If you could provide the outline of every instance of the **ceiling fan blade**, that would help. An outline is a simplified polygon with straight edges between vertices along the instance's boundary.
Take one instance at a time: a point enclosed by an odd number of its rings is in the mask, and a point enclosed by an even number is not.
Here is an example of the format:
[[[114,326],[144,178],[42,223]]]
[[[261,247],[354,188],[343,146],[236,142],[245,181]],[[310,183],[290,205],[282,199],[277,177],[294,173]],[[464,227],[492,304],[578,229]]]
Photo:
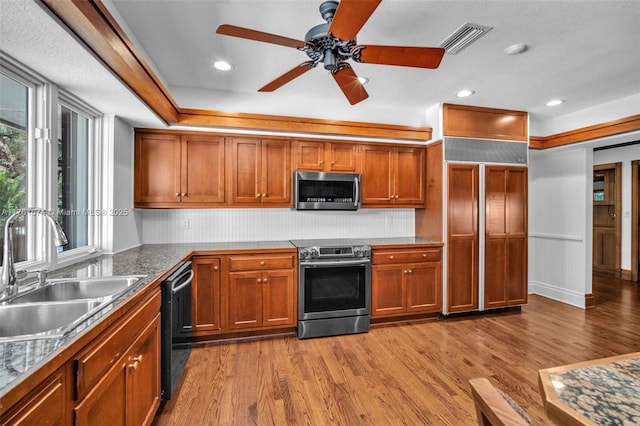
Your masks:
[[[314,63],[312,61],[308,61],[303,63],[299,65],[275,79],[258,90],[260,92],[271,92],[279,88],[294,79],[308,71],[314,67]]]
[[[359,54],[354,54],[354,60],[358,62],[366,63],[428,68],[433,69],[438,68],[445,52],[444,48],[421,47],[383,46],[371,45],[361,45],[356,47],[352,50],[356,52],[360,48]]]
[[[269,43],[296,48],[301,48],[305,46],[306,42],[272,34],[236,26],[224,24],[217,28],[216,33],[236,37]]]
[[[342,40],[353,40],[382,0],[341,0],[339,4],[329,28],[328,32],[334,36]]]
[[[344,64],[343,67],[332,73],[335,80],[352,106],[368,98],[368,94],[359,80],[353,69],[348,64]]]

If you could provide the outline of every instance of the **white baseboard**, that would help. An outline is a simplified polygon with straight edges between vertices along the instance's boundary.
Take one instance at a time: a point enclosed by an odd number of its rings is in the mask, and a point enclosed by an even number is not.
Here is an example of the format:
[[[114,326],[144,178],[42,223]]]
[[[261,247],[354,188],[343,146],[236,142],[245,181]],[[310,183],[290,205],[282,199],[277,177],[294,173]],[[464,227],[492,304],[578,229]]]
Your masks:
[[[532,281],[528,281],[528,290],[530,294],[535,294],[568,304],[585,309],[585,294],[580,293],[575,291],[559,287],[546,283]]]

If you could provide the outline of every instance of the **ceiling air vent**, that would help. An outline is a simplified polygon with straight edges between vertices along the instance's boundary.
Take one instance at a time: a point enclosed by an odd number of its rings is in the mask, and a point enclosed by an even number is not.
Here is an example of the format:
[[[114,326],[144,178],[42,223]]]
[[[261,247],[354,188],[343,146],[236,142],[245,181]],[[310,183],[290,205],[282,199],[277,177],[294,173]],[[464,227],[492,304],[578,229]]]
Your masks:
[[[440,47],[444,48],[447,53],[455,55],[477,40],[492,29],[493,27],[485,26],[466,22],[444,41],[440,45]]]

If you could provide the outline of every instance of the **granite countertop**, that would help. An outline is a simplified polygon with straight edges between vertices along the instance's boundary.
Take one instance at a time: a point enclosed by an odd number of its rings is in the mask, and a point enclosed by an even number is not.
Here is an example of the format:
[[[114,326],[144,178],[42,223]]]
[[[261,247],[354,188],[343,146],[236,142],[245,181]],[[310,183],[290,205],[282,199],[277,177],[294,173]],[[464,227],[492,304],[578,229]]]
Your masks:
[[[202,243],[167,244],[154,244],[138,246],[116,254],[104,255],[57,270],[51,273],[48,278],[78,278],[102,276],[125,275],[145,275],[145,277],[135,284],[126,292],[113,300],[96,314],[67,332],[64,336],[11,342],[0,342],[0,396],[4,395],[38,368],[52,359],[68,345],[80,337],[87,330],[108,316],[134,294],[145,287],[151,282],[170,271],[176,264],[195,252],[209,252],[218,251],[229,252],[245,250],[291,249],[296,248],[287,240],[277,241]],[[372,238],[360,239],[371,245],[442,244],[438,242],[419,238],[404,237],[402,238]]]
[[[599,425],[640,425],[640,357],[636,357],[613,362],[588,366],[567,371],[549,374],[559,401]]]
[[[0,396],[5,394],[37,368],[55,357],[66,346],[77,339],[88,329],[103,319],[120,306],[134,294],[156,279],[172,269],[179,262],[195,251],[229,251],[238,250],[294,248],[288,241],[275,241],[271,242],[247,242],[143,245],[112,255],[104,255],[57,270],[51,273],[47,278],[62,278],[122,275],[145,275],[145,277],[135,284],[129,290],[112,301],[97,313],[71,330],[65,336],[9,342],[0,342]]]

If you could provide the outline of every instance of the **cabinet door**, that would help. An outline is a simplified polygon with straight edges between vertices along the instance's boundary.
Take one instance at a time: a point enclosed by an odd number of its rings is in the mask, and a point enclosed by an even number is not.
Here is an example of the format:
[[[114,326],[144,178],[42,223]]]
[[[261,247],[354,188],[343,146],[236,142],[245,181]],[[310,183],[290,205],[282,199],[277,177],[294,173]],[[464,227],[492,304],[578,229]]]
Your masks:
[[[292,160],[294,170],[300,170],[323,171],[325,164],[325,142],[303,141],[293,141],[292,150]]]
[[[387,205],[392,204],[394,199],[393,188],[393,148],[385,146],[363,145],[361,149],[362,175],[362,204],[379,205]]]
[[[127,383],[127,424],[132,426],[143,425],[150,425],[160,404],[161,389],[160,382],[160,329],[161,325],[159,313],[148,325],[132,345],[126,357]]]
[[[421,148],[403,148],[397,147],[395,153],[394,176],[394,196],[396,205],[417,206],[424,206],[425,202],[425,150]]]
[[[261,166],[262,162],[261,147],[261,143],[259,139],[244,138],[233,138],[229,145],[227,165],[227,171],[231,194],[230,195],[230,202],[233,204],[255,204],[260,203],[262,185],[261,184]]]
[[[357,172],[358,168],[358,144],[340,143],[329,143],[328,153],[329,159],[328,170],[339,172]]]
[[[527,169],[522,167],[494,166],[486,166],[485,175],[485,307],[490,308],[525,303],[527,294]]]
[[[261,201],[263,204],[280,205],[287,206],[291,205],[291,182],[290,159],[290,145],[289,141],[283,140],[265,140],[262,144],[262,186]]]
[[[135,143],[135,166],[134,199],[135,203],[179,203],[181,191],[181,147],[179,135],[171,134],[137,133]]]
[[[9,411],[0,415],[0,424],[5,425],[19,426],[42,425],[54,425],[58,426],[67,425],[72,423],[71,415],[67,403],[68,399],[67,395],[64,368],[40,385],[33,396],[22,399],[17,405]]]
[[[372,318],[398,315],[406,312],[406,297],[405,286],[403,285],[404,271],[403,265],[374,265],[372,268]]]
[[[208,204],[225,203],[225,191],[224,138],[210,135],[190,135],[182,135],[182,157],[181,202],[186,203],[204,203]]]
[[[228,295],[228,306],[229,328],[234,329],[252,328],[260,326],[262,321],[262,289],[263,285],[261,272],[235,272],[229,274]]]
[[[475,164],[455,164],[449,163],[447,168],[448,172],[447,217],[447,240],[448,244],[447,257],[447,304],[448,312],[454,312],[474,310],[478,310],[478,275],[479,253],[478,216],[478,185],[479,167]]]
[[[192,266],[194,273],[194,277],[192,285],[192,330],[193,336],[207,336],[219,332],[221,328],[220,301],[220,258],[202,257],[198,256],[193,259]]]
[[[441,264],[438,262],[427,262],[429,263],[413,264],[406,265],[405,283],[407,299],[406,303],[407,313],[415,313],[440,312],[442,304],[441,281]]]
[[[262,327],[289,325],[294,326],[297,320],[296,313],[296,290],[293,270],[277,270],[263,273],[262,290],[263,301],[262,304]]]
[[[76,426],[108,425],[111,426],[126,426],[126,411],[127,398],[126,385],[126,366],[124,361],[118,363],[111,368],[91,390],[87,395],[74,409]]]

